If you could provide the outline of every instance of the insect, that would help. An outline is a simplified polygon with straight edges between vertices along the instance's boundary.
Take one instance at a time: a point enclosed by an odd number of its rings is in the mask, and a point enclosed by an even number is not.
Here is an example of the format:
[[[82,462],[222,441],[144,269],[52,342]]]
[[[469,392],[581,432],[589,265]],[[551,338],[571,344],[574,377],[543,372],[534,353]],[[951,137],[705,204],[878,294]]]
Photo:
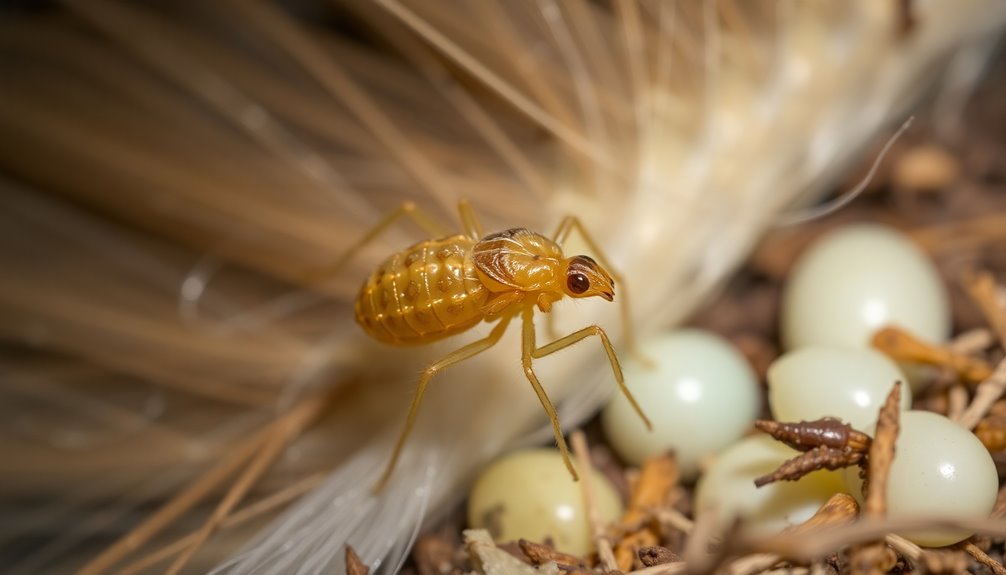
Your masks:
[[[586,338],[596,335],[604,348],[618,385],[648,428],[650,423],[625,385],[619,361],[605,331],[593,324],[542,346],[537,345],[534,319],[535,309],[549,313],[554,303],[564,298],[600,297],[613,302],[615,282],[596,244],[576,217],[565,217],[551,238],[520,227],[485,235],[470,205],[462,201],[458,207],[464,233],[446,236],[411,203],[407,203],[384,219],[347,253],[346,259],[401,216],[408,216],[438,239],[427,239],[388,257],[364,282],[355,301],[355,320],[370,337],[392,345],[422,345],[463,332],[484,321],[497,323],[486,337],[467,344],[429,365],[420,376],[405,423],[383,475],[375,487],[378,492],[390,478],[413,425],[428,384],[437,373],[491,348],[498,342],[514,318],[520,316],[522,324],[522,365],[526,376],[551,421],[555,438],[570,474],[577,479],[555,409],[534,372],[533,361],[566,348]],[[565,257],[561,246],[576,229],[602,262],[583,255]]]

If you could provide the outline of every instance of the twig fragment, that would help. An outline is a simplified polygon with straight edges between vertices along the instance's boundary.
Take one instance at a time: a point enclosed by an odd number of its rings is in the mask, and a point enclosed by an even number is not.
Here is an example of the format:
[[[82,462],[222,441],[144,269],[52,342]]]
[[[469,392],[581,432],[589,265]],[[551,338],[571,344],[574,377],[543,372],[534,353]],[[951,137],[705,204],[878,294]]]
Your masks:
[[[869,487],[863,511],[867,517],[882,517],[886,515],[887,507],[887,481],[894,458],[896,441],[900,430],[900,412],[901,382],[896,382],[880,411],[874,439],[869,451],[868,462],[868,471]]]
[[[873,347],[893,359],[949,368],[968,383],[975,384],[985,380],[992,372],[992,366],[984,360],[960,353],[948,347],[934,345],[923,341],[902,329],[895,327],[885,327],[874,334],[871,341]]]
[[[585,435],[582,431],[578,430],[572,434],[571,439],[573,450],[581,469],[581,483],[584,495],[587,514],[593,536],[593,542],[602,565],[606,571],[614,571],[618,569],[612,549],[611,543],[605,535],[604,526],[598,513],[592,482],[592,466]]]
[[[962,549],[977,561],[992,570],[995,575],[1006,575],[1006,569],[1001,562],[997,561],[972,542],[966,541],[961,544]]]
[[[998,365],[993,373],[985,380],[979,384],[971,403],[966,409],[958,422],[967,429],[973,429],[982,420],[992,407],[1006,392],[1006,360],[1002,360]]]
[[[868,518],[884,518],[887,512],[887,482],[891,465],[894,459],[896,442],[900,427],[900,412],[901,382],[896,382],[880,410],[874,439],[870,447],[867,462],[867,483],[866,498],[863,508],[863,515]],[[849,556],[850,565],[853,573],[859,575],[881,575],[888,572],[897,562],[897,554],[882,541],[875,541],[851,548]]]

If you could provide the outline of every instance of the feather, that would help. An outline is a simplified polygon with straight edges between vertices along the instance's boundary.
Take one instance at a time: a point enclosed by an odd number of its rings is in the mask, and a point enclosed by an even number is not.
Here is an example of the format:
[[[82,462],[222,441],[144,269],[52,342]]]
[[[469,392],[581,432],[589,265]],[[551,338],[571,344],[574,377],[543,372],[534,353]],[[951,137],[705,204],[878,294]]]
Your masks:
[[[565,213],[580,216],[620,271],[640,336],[672,326],[712,295],[781,213],[813,203],[883,128],[901,123],[909,107],[949,68],[943,102],[964,99],[1006,18],[1006,5],[994,0],[806,3],[785,0],[441,2],[344,0],[333,5],[307,2],[127,3],[110,0],[69,0],[0,17],[0,211],[2,420],[0,481],[5,517],[0,557],[11,573],[140,571],[198,550],[189,568],[224,573],[319,573],[340,570],[343,549],[351,543],[366,563],[394,573],[420,525],[451,509],[481,466],[504,451],[549,437],[540,405],[523,380],[515,332],[490,351],[437,376],[392,482],[378,495],[370,491],[390,453],[417,375],[428,362],[487,332],[484,327],[426,348],[400,349],[371,342],[352,324],[352,297],[375,263],[425,236],[412,225],[393,226],[318,286],[310,281],[403,201],[413,201],[449,230],[457,229],[455,205],[469,199],[489,232],[521,226],[547,233]],[[586,342],[535,365],[568,430],[592,414],[615,388],[600,347]],[[556,304],[556,324],[563,333],[594,322],[618,333],[618,306],[588,301]],[[277,422],[321,395],[327,407],[295,433]],[[281,437],[289,444],[256,482],[249,463]],[[187,538],[217,509],[219,523],[199,550]],[[274,510],[310,486],[314,489],[278,515]]]

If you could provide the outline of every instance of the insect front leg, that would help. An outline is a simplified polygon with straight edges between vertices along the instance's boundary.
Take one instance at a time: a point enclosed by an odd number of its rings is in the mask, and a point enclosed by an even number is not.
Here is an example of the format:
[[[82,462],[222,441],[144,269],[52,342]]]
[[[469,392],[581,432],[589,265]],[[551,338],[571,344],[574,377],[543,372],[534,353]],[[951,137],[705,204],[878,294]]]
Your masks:
[[[601,327],[592,325],[567,335],[541,347],[534,348],[531,352],[531,357],[535,359],[541,358],[571,346],[590,336],[598,336],[609,360],[616,381],[620,389],[649,430],[653,430],[651,423],[625,384],[623,374],[618,359],[607,335]]]
[[[627,286],[624,276],[620,274],[603,252],[598,244],[577,216],[568,215],[563,218],[553,235],[553,241],[563,246],[573,231],[577,231],[598,261],[609,273],[615,281],[620,312],[622,320],[625,344],[633,355],[643,363],[647,365],[653,365],[652,361],[647,358],[640,352],[636,341]],[[618,285],[622,286],[619,291]]]
[[[533,320],[534,307],[528,306],[523,309],[522,322],[522,364],[526,376],[538,397],[552,424],[556,441],[566,466],[574,480],[578,480],[578,475],[570,459],[569,450],[562,433],[556,410],[545,392],[532,367],[535,349],[535,328]]]
[[[373,489],[374,493],[381,491],[389,479],[397,463],[408,436],[412,429],[427,386],[431,380],[439,371],[472,357],[494,346],[501,338],[513,316],[508,316],[502,318],[487,337],[470,343],[454,351],[427,367],[422,374],[417,384],[404,427],[400,434],[390,459],[383,474]]]

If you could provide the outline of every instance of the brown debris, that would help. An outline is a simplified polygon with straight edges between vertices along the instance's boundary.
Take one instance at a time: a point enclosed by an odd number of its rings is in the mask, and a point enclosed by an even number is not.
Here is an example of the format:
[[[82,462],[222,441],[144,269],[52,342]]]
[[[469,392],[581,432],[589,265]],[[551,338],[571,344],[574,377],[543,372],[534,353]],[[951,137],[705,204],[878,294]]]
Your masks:
[[[680,475],[675,456],[669,454],[648,459],[644,464],[630,497],[628,509],[622,517],[618,529],[626,534],[618,540],[614,548],[615,562],[620,570],[627,571],[633,567],[637,551],[643,548],[655,546],[659,543],[659,525],[653,518],[654,510],[665,504],[669,495],[678,483]]]
[[[859,517],[859,505],[853,497],[844,493],[838,493],[829,498],[812,517],[800,524],[791,526],[785,529],[784,533],[792,535],[805,535],[822,528],[831,528],[851,524]]]
[[[573,570],[587,567],[586,561],[582,558],[578,557],[558,551],[550,546],[532,542],[521,538],[518,542],[519,549],[533,565],[541,565],[553,561],[557,564],[560,569],[567,570]]]
[[[638,557],[643,566],[649,567],[681,561],[680,556],[665,547],[659,546],[642,547],[638,551]]]
[[[808,474],[822,469],[835,470],[863,463],[865,456],[863,452],[843,450],[824,446],[820,446],[812,449],[800,455],[783,462],[777,469],[770,473],[754,479],[754,484],[759,487],[778,481],[796,481]]]
[[[996,575],[1006,575],[1006,569],[1001,562],[994,559],[974,543],[969,541],[965,541],[960,545],[963,550],[980,563],[988,567]],[[965,572],[962,568],[959,572]]]
[[[991,365],[984,360],[959,353],[947,348],[927,343],[896,327],[886,327],[876,332],[871,340],[872,346],[896,361],[907,361],[948,368],[957,373],[959,377],[972,384],[978,383],[989,377],[993,370]]]
[[[345,565],[347,575],[369,575],[369,567],[364,564],[351,545],[347,545],[345,552]]]
[[[785,423],[766,420],[759,420],[754,423],[756,428],[769,434],[774,438],[803,453],[782,463],[776,470],[755,480],[755,485],[760,487],[779,480],[795,481],[811,472],[823,469],[836,470],[863,463],[871,443],[869,436],[834,418],[825,418],[817,420],[794,423]]]
[[[927,549],[920,556],[919,563],[926,573],[932,575],[959,575],[967,572],[968,561],[966,556],[960,552],[942,549]]]
[[[990,452],[997,452],[1006,449],[1006,416],[994,414],[990,413],[983,418],[974,429],[974,433]]]
[[[886,515],[886,487],[891,465],[894,459],[896,442],[900,429],[900,412],[901,382],[897,382],[886,399],[879,413],[874,440],[869,450],[868,463],[868,473],[869,487],[863,511],[866,517],[882,517]]]
[[[922,144],[913,147],[903,152],[894,164],[891,171],[891,183],[900,192],[928,192],[939,191],[947,188],[956,182],[960,176],[961,167],[957,159],[944,148],[934,144]]]
[[[881,542],[877,542],[855,547],[849,556],[849,564],[850,572],[854,575],[886,575],[898,562],[897,554],[890,548]]]
[[[1006,392],[1006,360],[1002,360],[998,365],[993,373],[977,386],[973,400],[957,422],[968,429],[973,429],[985,416]]]
[[[825,447],[865,452],[869,447],[871,442],[870,437],[835,418],[828,417],[812,421],[803,421],[796,423],[787,423],[768,420],[757,420],[754,425],[758,429],[785,443],[796,450],[806,452],[818,447]]]
[[[880,410],[874,439],[870,447],[868,456],[866,500],[863,507],[863,516],[869,518],[883,518],[887,511],[887,498],[886,487],[891,465],[894,459],[896,442],[900,428],[900,412],[901,382],[897,382],[889,394]],[[881,575],[888,572],[897,562],[897,554],[881,540],[853,547],[848,557],[853,574],[860,575]]]
[[[444,537],[435,535],[425,535],[418,539],[412,550],[412,557],[415,562],[420,575],[446,575],[455,571],[457,567],[454,562],[456,553],[456,545]]]
[[[1006,304],[1004,304],[1001,292],[1001,287],[996,282],[991,273],[983,270],[966,276],[963,281],[966,291],[981,310],[986,320],[997,336],[1002,344],[1006,345]]]

